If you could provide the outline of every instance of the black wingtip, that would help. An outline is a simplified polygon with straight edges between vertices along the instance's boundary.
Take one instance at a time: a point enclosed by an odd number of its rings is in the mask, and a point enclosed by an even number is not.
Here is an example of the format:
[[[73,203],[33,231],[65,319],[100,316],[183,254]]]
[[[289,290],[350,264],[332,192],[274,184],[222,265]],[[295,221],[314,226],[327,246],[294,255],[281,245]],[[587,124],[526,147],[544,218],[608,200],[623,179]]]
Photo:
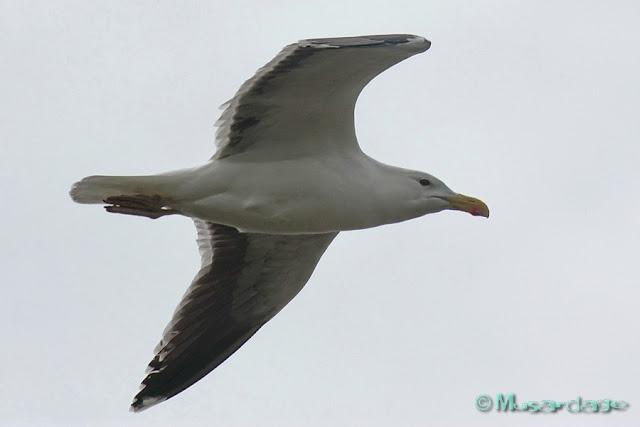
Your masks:
[[[166,397],[156,396],[145,396],[145,392],[144,387],[134,398],[133,402],[130,406],[130,411],[134,413],[139,413],[166,400]]]
[[[408,34],[389,34],[387,35],[372,35],[352,37],[322,38],[317,38],[302,40],[298,43],[302,46],[317,47],[344,48],[347,47],[368,47],[385,46],[400,45],[410,43],[410,44],[419,45],[420,50],[425,51],[430,48],[431,42],[422,37]]]

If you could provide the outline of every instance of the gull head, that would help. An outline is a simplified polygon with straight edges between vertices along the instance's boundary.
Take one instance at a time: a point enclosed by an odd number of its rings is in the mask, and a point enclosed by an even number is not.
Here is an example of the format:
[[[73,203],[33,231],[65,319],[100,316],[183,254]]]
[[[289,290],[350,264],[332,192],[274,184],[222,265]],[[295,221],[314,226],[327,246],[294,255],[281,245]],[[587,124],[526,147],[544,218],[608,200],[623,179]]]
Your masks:
[[[419,211],[419,215],[424,215],[439,212],[443,210],[456,210],[463,211],[475,216],[489,217],[489,209],[487,205],[479,199],[454,192],[445,184],[437,178],[426,173],[418,172],[409,172],[410,183],[409,183],[411,204]]]

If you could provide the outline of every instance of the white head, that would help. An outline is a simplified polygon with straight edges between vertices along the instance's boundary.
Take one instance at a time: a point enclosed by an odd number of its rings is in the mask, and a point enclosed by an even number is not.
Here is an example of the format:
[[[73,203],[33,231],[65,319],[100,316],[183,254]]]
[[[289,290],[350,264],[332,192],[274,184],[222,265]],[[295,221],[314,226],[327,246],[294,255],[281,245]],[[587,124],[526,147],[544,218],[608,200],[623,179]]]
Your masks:
[[[402,182],[404,197],[404,202],[408,204],[415,217],[438,212],[444,210],[458,210],[463,211],[475,216],[489,217],[489,210],[486,204],[478,199],[460,194],[453,191],[439,179],[429,174],[423,172],[406,170],[402,170]]]

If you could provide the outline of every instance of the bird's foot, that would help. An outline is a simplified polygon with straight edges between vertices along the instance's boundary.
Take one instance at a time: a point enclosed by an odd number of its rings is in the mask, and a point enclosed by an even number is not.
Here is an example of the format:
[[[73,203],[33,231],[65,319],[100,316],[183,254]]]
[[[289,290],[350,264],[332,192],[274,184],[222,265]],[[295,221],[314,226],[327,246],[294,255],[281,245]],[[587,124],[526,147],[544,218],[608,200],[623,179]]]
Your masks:
[[[123,195],[121,196],[113,196],[107,198],[103,201],[109,205],[105,206],[106,212],[131,215],[142,216],[152,219],[156,219],[166,215],[179,214],[180,212],[166,206],[166,199],[156,195],[152,196],[142,195]]]

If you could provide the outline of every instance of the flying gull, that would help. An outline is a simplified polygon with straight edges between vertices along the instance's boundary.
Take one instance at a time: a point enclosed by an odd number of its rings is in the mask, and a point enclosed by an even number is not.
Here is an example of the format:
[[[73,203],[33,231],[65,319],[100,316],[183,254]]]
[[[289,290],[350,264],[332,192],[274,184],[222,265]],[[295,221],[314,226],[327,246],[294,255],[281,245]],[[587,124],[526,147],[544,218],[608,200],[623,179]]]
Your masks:
[[[276,314],[303,288],[325,250],[340,231],[362,229],[403,221],[444,210],[459,210],[488,218],[489,208],[480,200],[451,191],[441,180],[427,173],[395,167],[378,162],[361,151],[354,128],[354,107],[361,90],[378,74],[409,57],[427,50],[431,43],[424,38],[412,35],[378,35],[355,37],[311,39],[289,45],[241,86],[233,98],[226,105],[217,125],[216,153],[204,166],[147,176],[90,176],[73,185],[70,194],[75,203],[104,204],[108,212],[156,218],[177,214],[194,219],[202,265],[168,324],[131,407],[133,411],[143,410],[182,392],[221,364]]]

